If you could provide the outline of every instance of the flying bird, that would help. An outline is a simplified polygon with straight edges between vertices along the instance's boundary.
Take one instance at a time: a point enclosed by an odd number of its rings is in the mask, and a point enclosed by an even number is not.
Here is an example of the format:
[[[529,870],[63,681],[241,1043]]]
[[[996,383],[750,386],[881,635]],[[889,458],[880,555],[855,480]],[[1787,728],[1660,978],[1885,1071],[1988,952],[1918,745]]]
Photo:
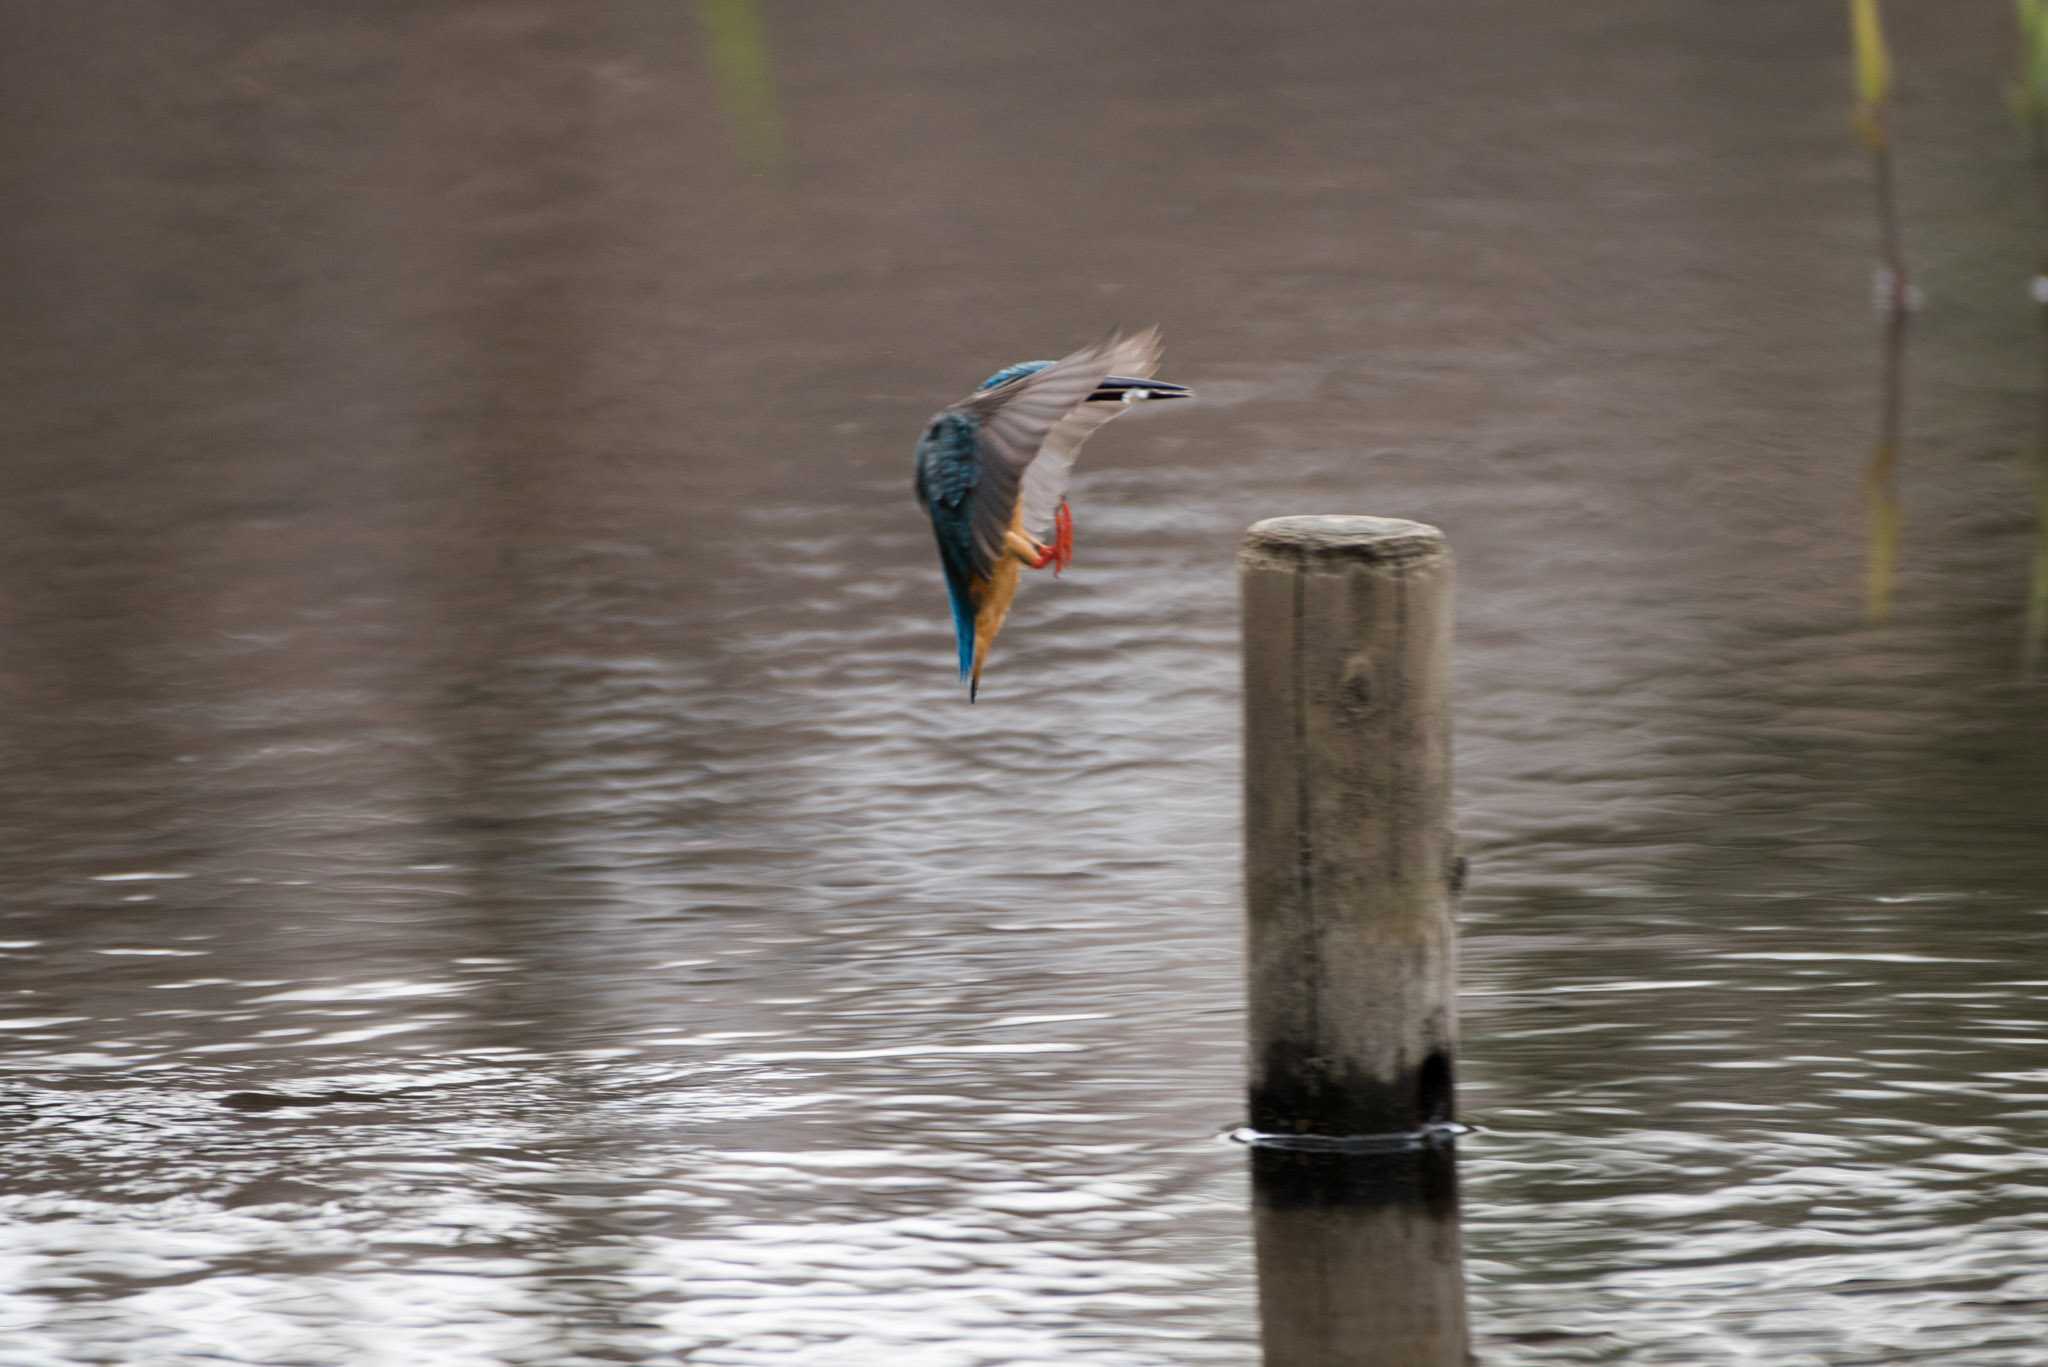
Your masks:
[[[1088,435],[1138,401],[1191,397],[1184,386],[1151,379],[1161,352],[1156,328],[1077,350],[1057,361],[1027,361],[998,370],[967,396],[932,417],[915,450],[915,494],[932,524],[951,605],[961,673],[974,701],[987,653],[1009,609],[1024,568],[1054,567],[1056,577],[1072,560],[1073,520],[1065,499],[1074,460]]]

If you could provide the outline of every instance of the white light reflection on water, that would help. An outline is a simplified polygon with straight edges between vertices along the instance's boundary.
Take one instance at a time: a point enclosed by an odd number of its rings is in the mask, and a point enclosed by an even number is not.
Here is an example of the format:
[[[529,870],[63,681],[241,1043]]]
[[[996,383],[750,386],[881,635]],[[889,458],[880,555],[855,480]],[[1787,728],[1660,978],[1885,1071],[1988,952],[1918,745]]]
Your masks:
[[[1107,1134],[1095,1140],[986,1134],[955,1095],[877,1097],[872,1106],[950,1118],[950,1143],[857,1149],[713,1147],[696,1140],[711,1126],[737,1142],[793,1124],[847,1129],[850,1097],[784,1090],[788,1077],[715,1066],[683,1071],[552,1064],[563,1097],[533,1096],[533,1060],[516,1067],[429,1067],[296,1078],[288,1092],[181,1098],[126,1088],[92,1097],[38,1097],[36,1112],[93,1144],[100,1173],[127,1193],[106,1201],[60,1188],[0,1198],[9,1229],[5,1361],[158,1353],[156,1360],[535,1362],[686,1354],[712,1362],[855,1361],[882,1354],[931,1364],[1003,1361],[1054,1351],[1076,1314],[1131,1324],[1133,1345],[1103,1350],[1103,1362],[1231,1361],[1241,1351],[1184,1321],[1215,1279],[1172,1255],[1191,1216],[1201,1225],[1217,1214],[1213,1197],[1159,1177],[1187,1159]],[[561,1124],[565,1100],[586,1117],[571,1135]]]

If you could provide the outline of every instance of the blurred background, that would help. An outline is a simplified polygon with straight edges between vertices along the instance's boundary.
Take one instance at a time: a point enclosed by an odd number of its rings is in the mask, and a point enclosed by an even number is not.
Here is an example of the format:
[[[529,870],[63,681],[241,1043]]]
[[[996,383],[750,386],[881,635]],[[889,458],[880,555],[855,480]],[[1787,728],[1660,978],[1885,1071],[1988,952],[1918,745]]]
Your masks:
[[[1856,138],[1844,8],[1766,0],[993,6],[931,3],[0,0],[0,1268],[0,1362],[1076,1364],[1249,1363],[1260,1353],[1241,1113],[1236,538],[1256,518],[1307,511],[1409,516],[1444,527],[1459,557],[1458,815],[1469,853],[1459,1160],[1471,1346],[1482,1363],[2034,1363],[2048,1287],[2048,752],[2041,685],[2022,670],[2040,365],[2028,148],[2004,100],[2019,54],[2007,5],[1894,6],[1892,142],[1905,251],[1924,296],[1906,354],[1890,622],[1867,620],[1865,470],[1883,411],[1870,153]],[[1089,444],[1075,491],[1077,566],[1026,585],[970,709],[909,460],[922,421],[997,367],[1154,322],[1196,403],[1133,414]]]

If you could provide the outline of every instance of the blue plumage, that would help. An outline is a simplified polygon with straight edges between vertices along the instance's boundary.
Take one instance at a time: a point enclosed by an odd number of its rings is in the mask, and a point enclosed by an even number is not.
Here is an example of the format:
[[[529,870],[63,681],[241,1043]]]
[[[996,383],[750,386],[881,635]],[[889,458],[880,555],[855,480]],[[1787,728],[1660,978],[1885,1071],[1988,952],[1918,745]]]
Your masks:
[[[971,414],[947,412],[936,417],[917,446],[915,464],[915,493],[931,520],[940,554],[956,632],[962,679],[967,677],[972,664],[975,635],[975,607],[969,585],[977,578],[970,498],[979,476],[976,456],[979,421]]]
[[[1046,360],[1037,360],[1018,363],[997,371],[978,386],[978,391],[986,391],[1020,378],[1037,373],[1051,366],[1054,362]]]

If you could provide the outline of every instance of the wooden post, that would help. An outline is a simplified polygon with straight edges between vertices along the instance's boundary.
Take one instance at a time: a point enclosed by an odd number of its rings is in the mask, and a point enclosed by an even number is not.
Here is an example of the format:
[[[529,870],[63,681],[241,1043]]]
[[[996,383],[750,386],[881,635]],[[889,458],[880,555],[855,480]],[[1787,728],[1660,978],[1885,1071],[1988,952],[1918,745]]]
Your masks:
[[[1454,903],[1461,875],[1450,825],[1448,688],[1452,560],[1441,532],[1421,523],[1359,516],[1300,516],[1263,520],[1248,530],[1239,557],[1244,616],[1245,812],[1251,1129],[1260,1133],[1339,1137],[1409,1133],[1452,1119],[1456,1008]]]

